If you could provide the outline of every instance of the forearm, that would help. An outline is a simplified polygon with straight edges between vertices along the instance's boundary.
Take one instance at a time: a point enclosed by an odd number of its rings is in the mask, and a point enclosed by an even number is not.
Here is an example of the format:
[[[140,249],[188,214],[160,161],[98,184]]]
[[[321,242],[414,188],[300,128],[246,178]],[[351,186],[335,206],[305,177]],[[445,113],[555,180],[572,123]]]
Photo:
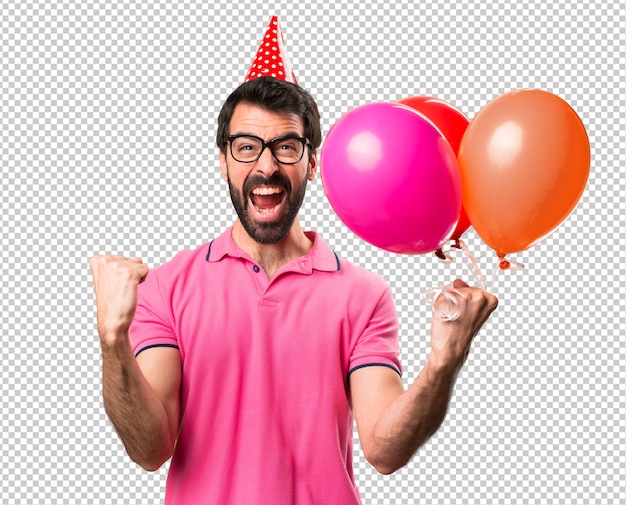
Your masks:
[[[121,338],[109,339],[109,343],[102,343],[103,365],[103,394],[105,410],[116,429],[130,457],[141,466],[150,471],[158,469],[172,454],[175,442],[175,437],[170,426],[165,408],[144,377],[132,352],[127,336]]]
[[[388,407],[375,425],[372,434],[373,450],[368,458],[381,473],[392,473],[406,464],[420,447],[439,429],[446,415],[457,373],[448,369],[439,367],[429,360],[411,386]]]
[[[465,304],[460,317],[450,322],[433,316],[431,331],[431,353],[423,369],[412,385],[405,392],[400,380],[384,367],[369,367],[354,372],[351,377],[351,391],[354,410],[362,448],[367,459],[380,473],[392,473],[407,463],[419,448],[439,429],[446,415],[457,376],[467,358],[472,340],[497,305],[497,299],[492,295],[478,288],[471,288],[461,280],[455,280],[453,286],[463,298]]]

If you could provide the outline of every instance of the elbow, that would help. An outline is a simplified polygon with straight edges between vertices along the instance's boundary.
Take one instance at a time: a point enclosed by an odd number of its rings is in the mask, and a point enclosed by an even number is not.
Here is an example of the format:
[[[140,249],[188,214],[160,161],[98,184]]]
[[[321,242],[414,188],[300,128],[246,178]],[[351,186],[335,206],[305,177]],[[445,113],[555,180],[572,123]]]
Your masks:
[[[149,472],[155,472],[161,468],[171,457],[173,453],[173,447],[165,447],[160,450],[156,450],[148,452],[144,452],[141,454],[129,454],[132,460],[142,468]]]
[[[389,475],[394,473],[408,464],[425,441],[417,437],[413,437],[407,440],[389,439],[390,438],[376,436],[368,439],[364,445],[362,442],[362,448],[365,458],[374,468],[379,473],[383,475]]]
[[[391,475],[404,466],[407,462],[399,464],[393,462],[379,461],[381,462],[370,461],[370,463],[379,474],[386,475]]]
[[[391,475],[406,465],[410,459],[400,455],[395,455],[383,452],[373,452],[369,453],[363,452],[366,459],[374,468],[377,472],[383,475]]]
[[[148,461],[150,460],[141,461],[135,460],[135,462],[145,470],[149,472],[154,472],[158,471],[161,467],[167,460],[158,460]]]

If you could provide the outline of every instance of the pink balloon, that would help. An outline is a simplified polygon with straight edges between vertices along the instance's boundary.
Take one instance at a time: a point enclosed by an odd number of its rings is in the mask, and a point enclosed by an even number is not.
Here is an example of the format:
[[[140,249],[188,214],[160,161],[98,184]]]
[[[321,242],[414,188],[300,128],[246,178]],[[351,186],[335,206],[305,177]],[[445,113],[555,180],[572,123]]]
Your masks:
[[[461,208],[461,182],[456,157],[450,145],[430,121],[413,109],[397,103],[382,102],[360,106],[346,114],[333,125],[324,142],[320,160],[321,176],[325,192],[334,210],[346,226],[364,240],[375,246],[392,252],[406,254],[418,254],[436,251],[448,240],[455,228]]]

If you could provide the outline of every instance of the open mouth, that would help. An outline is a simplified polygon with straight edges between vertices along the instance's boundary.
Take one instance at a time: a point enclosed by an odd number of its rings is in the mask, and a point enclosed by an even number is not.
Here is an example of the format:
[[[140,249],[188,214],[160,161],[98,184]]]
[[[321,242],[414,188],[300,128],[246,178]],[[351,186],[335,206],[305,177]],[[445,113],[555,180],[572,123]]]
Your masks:
[[[284,188],[277,186],[257,186],[252,189],[249,194],[249,199],[257,214],[262,217],[269,217],[275,215],[279,210],[285,199],[286,195]]]

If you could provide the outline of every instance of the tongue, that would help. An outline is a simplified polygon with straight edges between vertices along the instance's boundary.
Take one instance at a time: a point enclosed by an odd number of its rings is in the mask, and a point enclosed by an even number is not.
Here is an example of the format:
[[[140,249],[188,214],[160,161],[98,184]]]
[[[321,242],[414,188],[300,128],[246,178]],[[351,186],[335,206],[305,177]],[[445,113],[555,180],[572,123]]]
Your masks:
[[[251,200],[254,205],[259,208],[272,208],[279,204],[282,199],[282,193],[276,193],[269,195],[251,195]]]

